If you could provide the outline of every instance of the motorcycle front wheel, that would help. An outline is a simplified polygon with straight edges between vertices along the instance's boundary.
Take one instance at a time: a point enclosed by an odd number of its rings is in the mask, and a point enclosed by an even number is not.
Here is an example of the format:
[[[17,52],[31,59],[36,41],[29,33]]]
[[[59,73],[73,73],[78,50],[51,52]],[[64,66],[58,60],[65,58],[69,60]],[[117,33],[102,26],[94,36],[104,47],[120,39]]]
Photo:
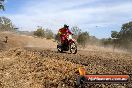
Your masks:
[[[71,43],[70,46],[70,51],[72,54],[76,54],[77,52],[77,45],[75,43]]]

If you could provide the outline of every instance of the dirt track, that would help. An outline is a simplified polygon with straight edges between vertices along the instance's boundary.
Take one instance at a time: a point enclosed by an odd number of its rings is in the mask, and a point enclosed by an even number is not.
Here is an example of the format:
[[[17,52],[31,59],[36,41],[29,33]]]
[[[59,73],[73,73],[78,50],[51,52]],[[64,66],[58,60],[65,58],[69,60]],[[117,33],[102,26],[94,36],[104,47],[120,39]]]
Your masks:
[[[81,66],[85,67],[87,71],[87,74],[132,74],[132,55],[128,53],[115,52],[117,53],[102,51],[94,51],[80,50],[79,49],[78,54],[72,55],[74,54],[64,53],[59,53],[54,49],[45,49],[45,46],[42,50],[42,46],[37,48],[32,46],[32,47],[27,46],[25,47],[16,48],[16,46],[13,47],[5,50],[0,53],[0,88],[76,88],[76,79],[78,75],[78,68]],[[127,84],[90,84],[85,86],[85,88],[131,88],[130,85],[131,83]],[[21,45],[17,45],[17,47],[19,46]],[[11,42],[12,41],[8,42],[11,43]]]
[[[77,78],[78,73],[77,71],[79,66],[83,66],[87,69],[87,73],[90,74],[131,74],[132,72],[132,56],[128,54],[114,53],[116,54],[111,53],[97,52],[88,52],[88,50],[84,56],[82,53],[84,51],[79,51],[79,53],[75,55],[70,54],[66,53],[59,53],[56,51],[47,50],[32,48],[16,48],[10,50],[6,52],[1,56],[0,69],[0,77],[1,77],[0,81],[0,85],[1,87],[10,88],[53,88],[51,87],[60,88],[75,88],[76,76]],[[127,85],[123,84],[111,84],[107,85],[101,84],[102,85],[95,84],[97,85],[88,85],[86,86],[92,88],[96,88],[100,86],[100,88],[104,88],[109,87],[116,88],[120,86],[127,88]]]

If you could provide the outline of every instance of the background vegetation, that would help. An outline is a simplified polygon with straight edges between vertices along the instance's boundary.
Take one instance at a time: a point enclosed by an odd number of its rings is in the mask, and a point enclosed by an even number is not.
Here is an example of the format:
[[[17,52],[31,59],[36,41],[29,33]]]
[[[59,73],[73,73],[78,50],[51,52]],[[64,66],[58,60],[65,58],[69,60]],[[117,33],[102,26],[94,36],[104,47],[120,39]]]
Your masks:
[[[113,49],[117,48],[121,48],[129,50],[132,50],[132,22],[128,22],[128,23],[123,24],[120,31],[119,32],[115,31],[113,31],[111,32],[111,36],[112,37],[108,38],[99,39],[94,36],[92,36],[87,32],[83,32],[79,27],[75,26],[71,28],[72,33],[74,34],[73,36],[77,41],[78,44],[85,48],[87,44],[102,45],[106,47],[111,46],[113,46]],[[0,17],[0,31],[8,31],[17,32],[21,34],[25,34],[39,37],[41,38],[52,39],[58,40],[59,39],[59,35],[53,33],[51,29],[46,29],[40,26],[37,27],[36,31],[28,32],[30,31],[22,31],[17,29],[19,28],[15,28],[15,27],[10,19],[6,17]]]
[[[0,17],[0,31],[16,31],[16,29],[12,23],[12,21],[8,18],[4,17]]]
[[[115,31],[112,31],[111,34],[111,38],[106,39],[102,39],[102,43],[106,46],[111,45],[113,45],[114,48],[117,48],[115,47],[119,48],[123,48],[129,50],[131,50],[132,48],[132,22],[128,22],[128,23],[123,24],[120,31],[119,32]]]

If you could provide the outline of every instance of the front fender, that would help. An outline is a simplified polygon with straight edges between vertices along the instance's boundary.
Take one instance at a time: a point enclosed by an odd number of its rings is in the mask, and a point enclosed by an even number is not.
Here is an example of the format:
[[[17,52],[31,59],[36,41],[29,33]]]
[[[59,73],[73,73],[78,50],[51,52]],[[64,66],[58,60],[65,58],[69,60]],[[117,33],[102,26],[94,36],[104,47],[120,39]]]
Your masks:
[[[70,40],[69,41],[69,45],[73,43],[74,43],[76,42],[72,39]]]

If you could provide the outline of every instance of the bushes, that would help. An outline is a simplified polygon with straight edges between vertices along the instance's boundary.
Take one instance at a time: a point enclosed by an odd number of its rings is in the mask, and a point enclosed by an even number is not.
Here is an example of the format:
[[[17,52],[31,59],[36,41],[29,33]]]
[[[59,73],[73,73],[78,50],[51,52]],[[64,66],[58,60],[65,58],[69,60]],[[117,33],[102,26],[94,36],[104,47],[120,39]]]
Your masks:
[[[59,34],[55,34],[55,36],[54,37],[55,41],[59,42],[60,40],[60,35]]]
[[[34,35],[40,37],[45,37],[45,33],[43,28],[41,27],[40,27],[36,30],[38,31],[34,31]]]
[[[49,29],[47,29],[45,33],[46,40],[47,39],[53,39],[53,32]]]
[[[41,27],[39,27],[35,32],[34,30],[34,35],[38,37],[44,38],[45,37],[47,39],[52,39],[53,37],[53,32],[51,30],[47,29],[46,31]]]
[[[83,32],[78,36],[77,41],[78,43],[84,47],[85,47],[89,39],[89,34],[87,32]]]

